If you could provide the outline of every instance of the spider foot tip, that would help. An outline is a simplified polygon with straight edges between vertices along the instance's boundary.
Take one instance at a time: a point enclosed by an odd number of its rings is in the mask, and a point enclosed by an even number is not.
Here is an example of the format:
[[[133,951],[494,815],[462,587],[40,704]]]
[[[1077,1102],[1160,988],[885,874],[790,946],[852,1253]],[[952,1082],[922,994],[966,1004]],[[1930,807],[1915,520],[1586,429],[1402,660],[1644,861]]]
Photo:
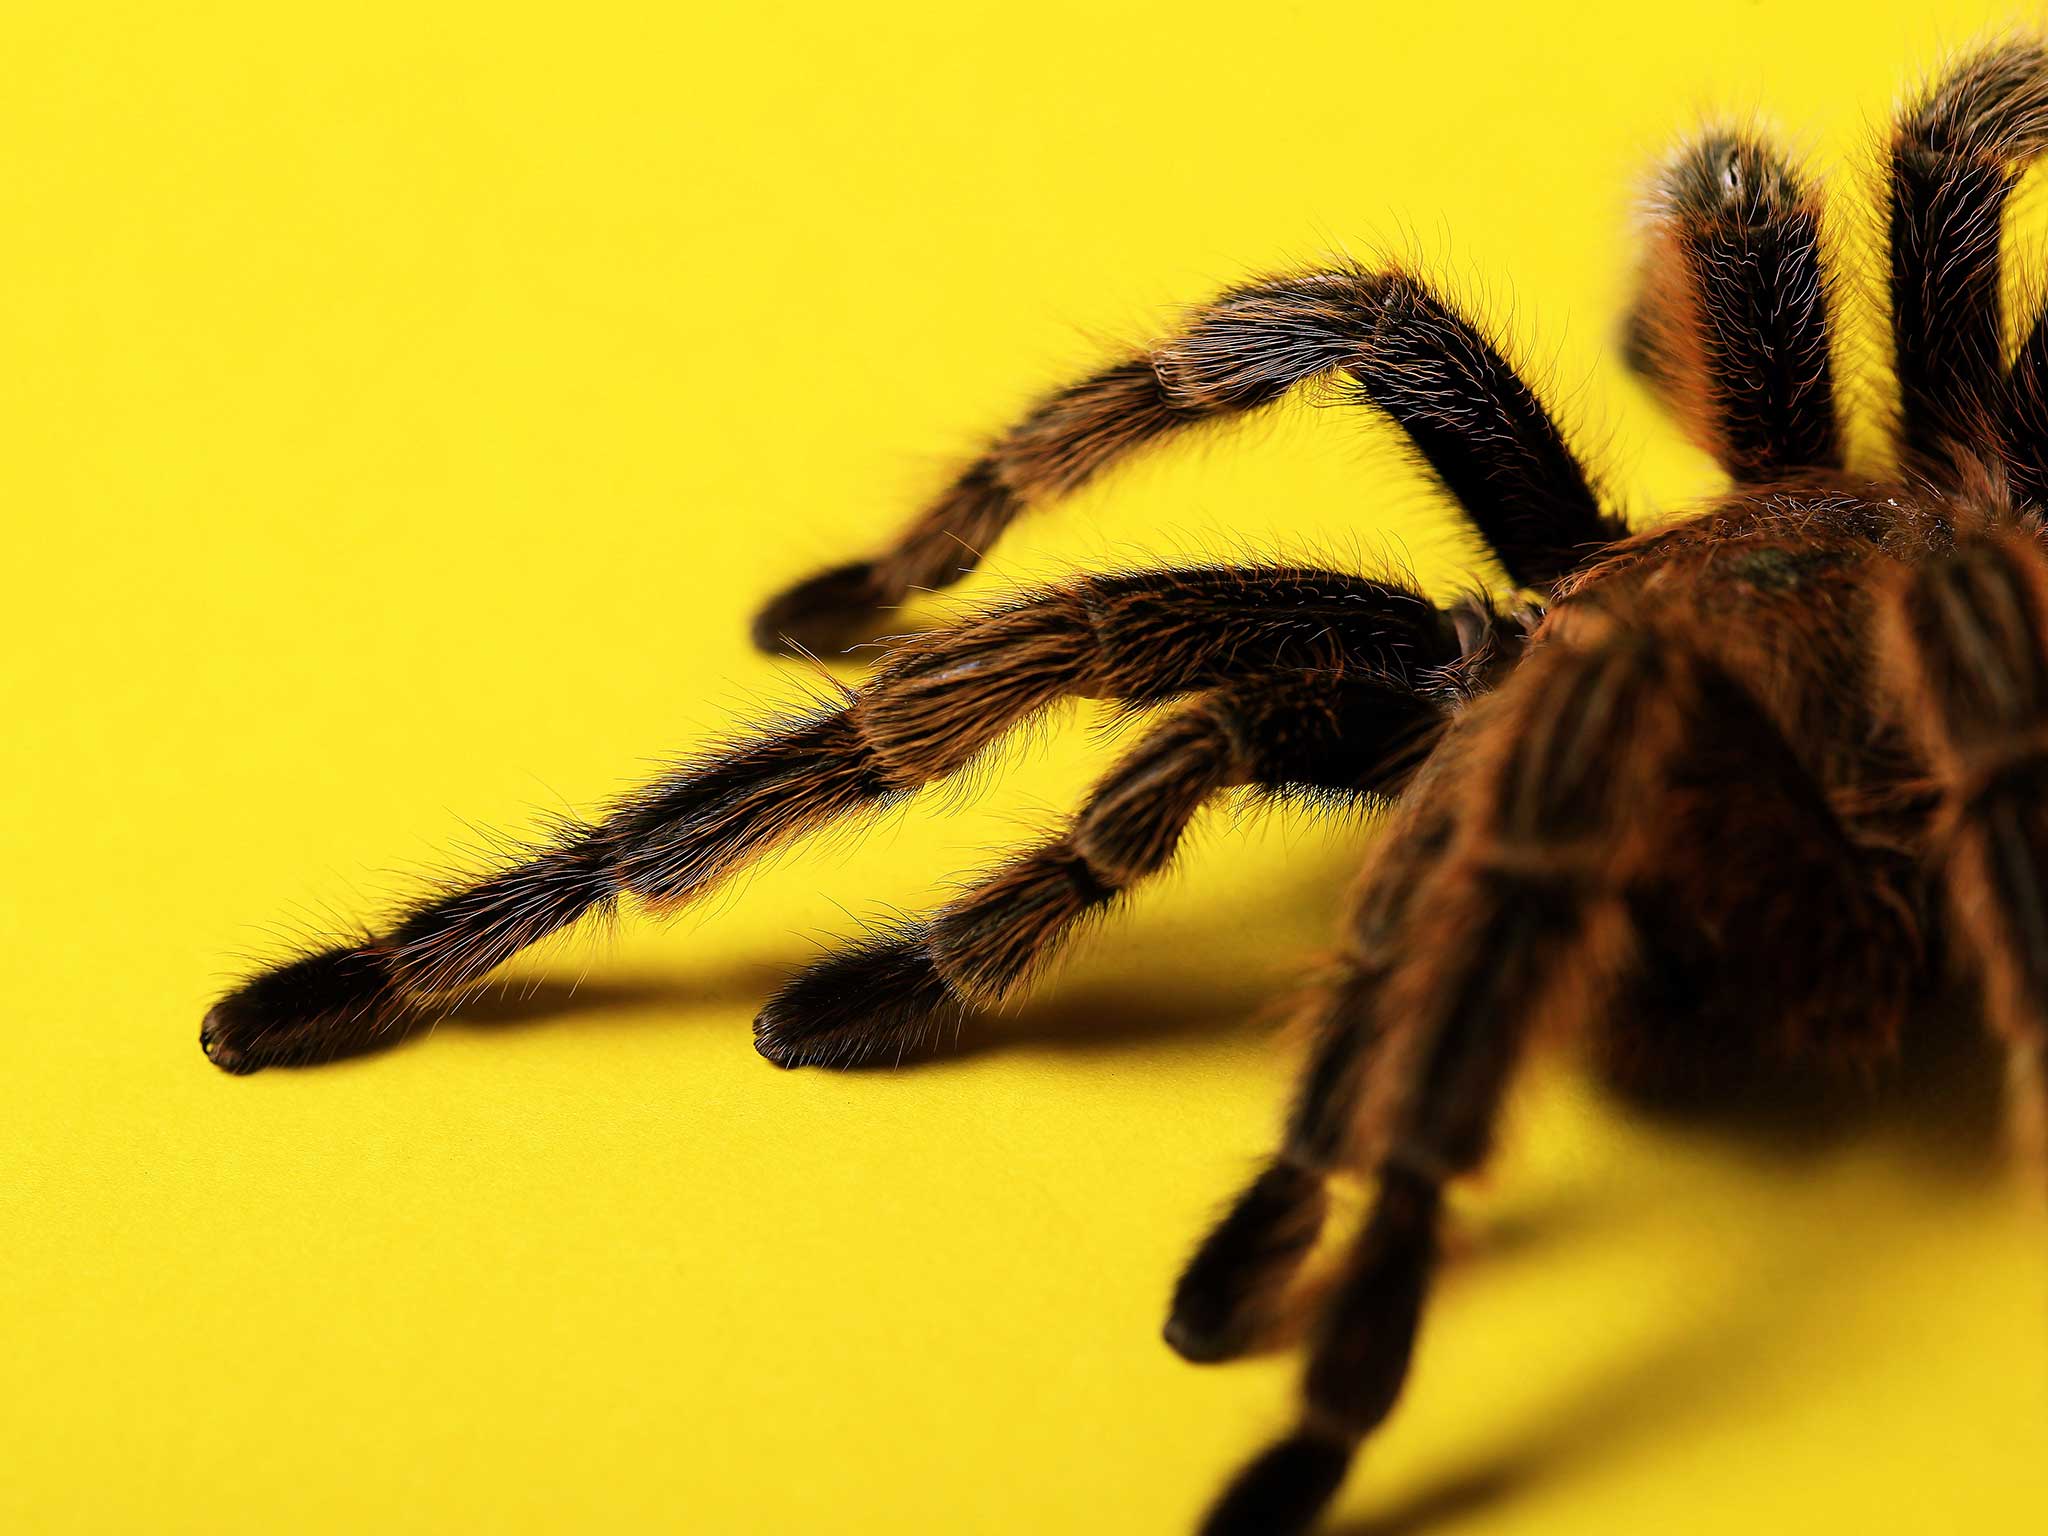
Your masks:
[[[1162,1330],[1162,1336],[1167,1345],[1185,1361],[1195,1364],[1214,1364],[1228,1361],[1243,1354],[1249,1343],[1248,1330],[1227,1321],[1205,1320],[1189,1316],[1185,1310],[1177,1308],[1167,1319]]]
[[[758,649],[768,654],[833,656],[842,654],[878,633],[881,599],[876,590],[874,565],[863,561],[829,569],[787,588],[762,607],[752,624],[752,640]]]
[[[777,995],[762,1006],[754,1021],[754,1044],[759,1055],[780,1069],[793,1070],[812,1065],[831,1065],[831,1053],[827,1044],[815,1037],[815,1031],[806,1027],[806,1011],[793,1006],[787,996]]]
[[[793,1070],[806,1064],[807,1059],[801,1045],[780,1032],[770,1010],[764,1009],[756,1019],[754,1029],[754,1045],[758,1054],[775,1066],[785,1070]]]
[[[202,1051],[215,1066],[232,1075],[244,1075],[260,1069],[264,1063],[233,1043],[239,1032],[232,1009],[235,1000],[232,996],[223,999],[208,1010],[202,1022],[199,1040]]]
[[[759,1009],[754,1028],[756,1050],[776,1065],[853,1069],[926,1047],[936,1024],[954,1000],[928,949],[910,935],[887,934],[874,941],[823,958],[792,977]]]
[[[1350,1443],[1301,1429],[1273,1443],[1239,1472],[1200,1526],[1200,1536],[1299,1536],[1311,1529],[1343,1481],[1354,1453]]]
[[[364,1050],[397,1038],[406,1015],[405,1003],[380,954],[365,948],[340,947],[296,958],[256,974],[214,1002],[203,1019],[198,1043],[213,1065],[233,1075],[245,1075],[269,1066],[313,1063]]]

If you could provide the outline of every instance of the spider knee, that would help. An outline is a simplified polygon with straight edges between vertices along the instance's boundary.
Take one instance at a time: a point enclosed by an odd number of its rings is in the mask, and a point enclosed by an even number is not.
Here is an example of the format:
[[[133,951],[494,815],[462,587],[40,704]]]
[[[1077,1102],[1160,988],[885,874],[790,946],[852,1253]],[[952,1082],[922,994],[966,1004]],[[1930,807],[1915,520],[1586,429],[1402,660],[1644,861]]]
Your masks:
[[[1068,695],[1087,692],[1098,668],[1095,629],[1083,591],[1052,591],[949,629],[914,638],[890,656],[883,669],[847,710],[867,749],[892,781],[905,785],[922,784],[959,770],[1021,720]]]
[[[1276,400],[1294,386],[1353,362],[1369,344],[1380,313],[1401,280],[1391,275],[1341,271],[1306,274],[1247,285],[1226,294],[1196,314],[1188,328],[1160,349],[1154,360],[1167,397],[1187,409],[1207,413],[1249,410]]]
[[[1188,707],[1159,727],[1097,787],[1074,824],[1067,841],[1098,883],[1113,890],[1126,888],[1167,868],[1195,812],[1217,791],[1250,778],[1248,755],[1231,721],[1211,700]]]

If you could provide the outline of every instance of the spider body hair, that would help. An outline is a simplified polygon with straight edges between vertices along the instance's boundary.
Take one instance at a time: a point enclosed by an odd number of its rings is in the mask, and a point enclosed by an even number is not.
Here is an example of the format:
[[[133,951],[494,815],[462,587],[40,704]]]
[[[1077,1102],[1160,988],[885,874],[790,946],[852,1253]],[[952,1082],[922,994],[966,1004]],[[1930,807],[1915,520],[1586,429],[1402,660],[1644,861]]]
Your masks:
[[[1716,128],[1694,139],[1656,173],[1624,348],[1633,367],[1732,483],[1686,519],[1634,534],[1497,341],[1411,272],[1344,266],[1247,282],[1192,310],[1172,334],[1047,397],[995,440],[889,546],[781,593],[755,625],[764,649],[826,649],[866,635],[914,590],[956,582],[1016,518],[1186,427],[1259,409],[1308,383],[1392,420],[1533,605],[1434,604],[1407,582],[1290,565],[1205,566],[1076,578],[893,645],[867,682],[809,715],[699,756],[485,876],[421,899],[377,932],[265,968],[214,1004],[200,1041],[227,1071],[311,1062],[384,1043],[458,1000],[518,950],[629,897],[671,908],[703,897],[755,860],[965,772],[1009,732],[1072,697],[1158,713],[1061,830],[997,865],[947,904],[812,963],[762,1007],[754,1043],[781,1067],[894,1059],[1021,995],[1077,932],[1167,868],[1201,807],[1229,793],[1392,802],[1340,927],[1337,959],[1305,1008],[1306,1063],[1273,1151],[1195,1249],[1173,1290],[1164,1337],[1190,1361],[1227,1360],[1304,1318],[1307,1359],[1297,1417],[1208,1507],[1204,1536],[1290,1536],[1320,1518],[1361,1444],[1399,1403],[1439,1257],[1445,1190],[1493,1154],[1503,1100],[1534,1043],[1565,1031],[1591,1038],[1617,1078],[1648,1088],[1806,1062],[1875,1071],[1942,997],[1966,995],[2008,1057],[2015,1126],[2048,1135],[2048,312],[2034,316],[2008,362],[2000,283],[2000,222],[2018,175],[2048,144],[2048,49],[2019,37],[1968,54],[1899,111],[1885,161],[1896,464],[1848,463],[1833,336],[1838,310],[1818,187],[1760,133]],[[1324,1236],[1332,1178],[1362,1177],[1370,1204],[1325,1293],[1305,1297],[1297,1273]]]

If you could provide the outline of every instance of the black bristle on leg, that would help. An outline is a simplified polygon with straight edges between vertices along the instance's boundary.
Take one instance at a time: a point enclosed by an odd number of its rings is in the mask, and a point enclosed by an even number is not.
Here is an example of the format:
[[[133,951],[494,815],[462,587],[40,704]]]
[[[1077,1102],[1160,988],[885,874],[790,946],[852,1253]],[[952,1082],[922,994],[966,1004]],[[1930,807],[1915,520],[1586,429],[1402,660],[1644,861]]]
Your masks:
[[[1200,1536],[1294,1536],[1309,1529],[1344,1481],[1353,1455],[1352,1442],[1300,1430],[1271,1445],[1242,1469],[1208,1513],[1200,1527]]]
[[[203,1020],[200,1042],[205,1053],[221,1069],[241,1075],[271,1065],[311,1064],[387,1044],[402,1035],[407,1013],[405,996],[393,980],[384,951],[365,947],[336,947],[294,960],[258,974],[217,1001]]]
[[[1253,1344],[1274,1294],[1294,1272],[1320,1235],[1327,1206],[1322,1176],[1281,1160],[1261,1171],[1203,1241],[1179,1278],[1163,1337],[1176,1352],[1193,1363],[1212,1363],[1232,1358]]]
[[[914,937],[893,936],[827,958],[791,978],[762,1009],[755,1022],[755,1047],[765,1058],[786,1069],[806,1065],[851,1066],[929,1046],[946,1015],[958,1015],[961,1004],[936,968],[928,948]]]

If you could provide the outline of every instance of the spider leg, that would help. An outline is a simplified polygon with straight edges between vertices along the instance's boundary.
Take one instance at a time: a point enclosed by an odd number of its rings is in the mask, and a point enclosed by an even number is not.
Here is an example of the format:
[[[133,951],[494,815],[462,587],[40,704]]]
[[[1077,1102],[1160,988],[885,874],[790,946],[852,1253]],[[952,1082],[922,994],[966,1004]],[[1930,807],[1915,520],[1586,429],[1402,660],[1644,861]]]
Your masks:
[[[1896,370],[1900,393],[1902,459],[1917,474],[1944,480],[1974,473],[2000,435],[2005,412],[2004,317],[2000,278],[2001,220],[2022,167],[2048,146],[2048,54],[2038,41],[2013,39],[1968,55],[1906,106],[1896,123],[1889,156],[1890,289]]]
[[[1494,717],[1493,754],[1474,756],[1455,832],[1410,899],[1417,923],[1427,920],[1373,992],[1373,1009],[1386,1028],[1353,1113],[1379,1127],[1368,1153],[1379,1187],[1311,1344],[1301,1423],[1245,1467],[1206,1517],[1203,1536],[1274,1536],[1306,1530],[1340,1483],[1357,1444],[1391,1412],[1404,1382],[1435,1258],[1442,1184],[1483,1161],[1506,1084],[1539,1017],[1564,1007],[1593,1012],[1613,988],[1626,960],[1629,935],[1622,894],[1648,848],[1641,789],[1656,782],[1679,749],[1690,712],[1682,674],[1646,635],[1624,631],[1585,649],[1555,644],[1533,651],[1512,693],[1520,708]]]
[[[1288,1284],[1321,1234],[1327,1209],[1327,1175],[1360,1159],[1355,1127],[1362,1095],[1389,1033],[1378,995],[1403,949],[1414,895],[1428,870],[1441,859],[1452,832],[1452,818],[1438,794],[1463,743],[1454,732],[1410,787],[1402,812],[1383,833],[1350,911],[1342,964],[1312,1002],[1313,1044],[1287,1117],[1280,1148],[1214,1225],[1179,1275],[1163,1334],[1170,1346],[1187,1360],[1206,1364],[1232,1358],[1253,1345],[1280,1319]]]
[[[1989,1021],[2006,1044],[2013,1072],[2014,1108],[2022,1138],[2041,1153],[2048,1095],[2042,1067],[2048,1050],[2048,561],[2035,537],[2013,530],[1964,545],[1950,558],[1910,569],[1888,592],[1883,610],[1882,655],[1908,724],[1939,786],[1943,879],[1963,941],[1961,960],[1982,978]]]
[[[1639,296],[1628,320],[1627,359],[1664,399],[1694,442],[1714,456],[1736,483],[1768,482],[1797,469],[1840,466],[1841,454],[1830,359],[1829,284],[1823,252],[1820,197],[1779,149],[1755,135],[1724,129],[1692,141],[1664,166],[1656,181]]]
[[[2003,439],[2013,488],[2025,499],[2037,505],[2048,505],[2048,310],[2037,316],[2021,345],[2007,379],[2003,421]]]
[[[1083,923],[1142,881],[1166,870],[1197,808],[1231,786],[1382,796],[1396,792],[1442,724],[1443,712],[1408,686],[1379,677],[1307,672],[1274,675],[1200,696],[1152,732],[1106,776],[1062,835],[1010,862],[928,918],[826,957],[795,977],[764,1007],[756,1024],[756,1046],[779,1065],[849,1065],[923,1045],[968,1007],[995,1007],[1015,997]]]
[[[1355,1449],[1398,1401],[1435,1262],[1442,1187],[1485,1161],[1506,1089],[1530,1038],[1554,1025],[1585,1025],[1623,1001],[1645,941],[1633,896],[1656,877],[1693,797],[1718,792],[1695,776],[1695,759],[1726,752],[1747,761],[1745,850],[1785,878],[1776,948],[1805,952],[1813,966],[1789,1008],[1846,992],[1879,948],[1896,950],[1888,909],[1868,896],[1855,852],[1764,708],[1717,663],[1697,653],[1679,628],[1629,627],[1592,614],[1587,624],[1538,645],[1508,688],[1475,706],[1437,757],[1449,777],[1410,789],[1411,824],[1390,865],[1369,871],[1347,950],[1352,973],[1331,990],[1324,1035],[1281,1155],[1199,1251],[1182,1281],[1169,1338],[1189,1319],[1206,1329],[1202,1342],[1229,1345],[1245,1336],[1238,1308],[1256,1305],[1308,1247],[1320,1218],[1320,1173],[1334,1164],[1374,1171],[1378,1192],[1313,1334],[1300,1424],[1245,1467],[1206,1517],[1204,1536],[1282,1536],[1307,1529],[1340,1483]],[[1804,949],[1817,897],[1833,922],[1855,926],[1862,944]],[[1436,822],[1418,803],[1427,795],[1452,807]],[[1203,1294],[1205,1268],[1223,1281],[1220,1294]],[[1247,1264],[1216,1263],[1218,1251],[1253,1255]]]
[[[619,803],[597,824],[567,823],[528,859],[410,907],[380,934],[299,957],[249,978],[214,1005],[202,1029],[202,1045],[218,1066],[241,1072],[277,1062],[316,1061],[392,1038],[426,1007],[445,1007],[520,950],[629,894],[669,906],[693,900],[779,845],[841,819],[877,810],[967,766],[1013,727],[1069,696],[1147,703],[1296,670],[1354,671],[1399,678],[1458,659],[1454,623],[1419,595],[1391,583],[1298,567],[1216,567],[1155,571],[1077,580],[904,643],[845,704],[686,763]]]
[[[2041,304],[2039,290],[2035,288],[2036,310],[2006,375],[2001,425],[2007,465],[2016,489],[2035,504],[2048,504],[2048,305]],[[2048,119],[2048,108],[2038,104],[2033,108],[2038,118]],[[2036,121],[2036,139],[2048,133],[2048,126]],[[2038,68],[2048,74],[2048,58],[2041,59]],[[2048,87],[2036,86],[2037,93],[2048,96]]]
[[[790,640],[824,653],[873,631],[877,613],[900,603],[915,589],[945,587],[970,572],[1006,528],[1029,507],[1068,493],[1141,446],[1193,425],[1254,410],[1311,380],[1341,372],[1365,399],[1392,417],[1463,507],[1519,585],[1543,588],[1577,564],[1587,549],[1623,536],[1539,398],[1479,327],[1412,275],[1352,269],[1283,276],[1245,284],[1194,310],[1176,334],[1044,399],[997,440],[880,555],[810,577],[769,602],[755,623],[755,639],[765,650],[785,649]]]

